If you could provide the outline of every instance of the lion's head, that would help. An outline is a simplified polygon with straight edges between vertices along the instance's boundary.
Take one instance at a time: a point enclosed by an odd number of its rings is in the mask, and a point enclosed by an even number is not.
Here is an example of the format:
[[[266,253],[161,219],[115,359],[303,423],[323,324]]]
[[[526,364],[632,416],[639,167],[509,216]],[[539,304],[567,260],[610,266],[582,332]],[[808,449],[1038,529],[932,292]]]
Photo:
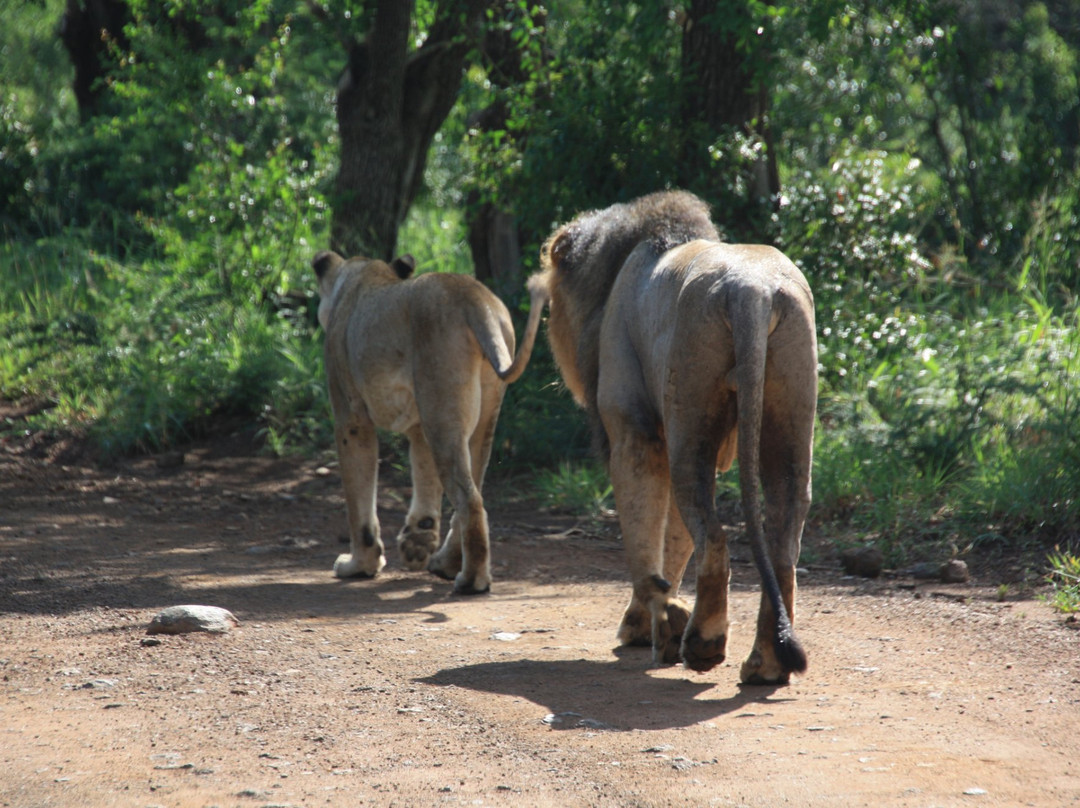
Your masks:
[[[655,192],[631,202],[584,213],[560,227],[546,241],[540,250],[541,270],[531,282],[546,285],[550,301],[548,334],[553,353],[565,383],[579,404],[592,412],[595,407],[596,378],[598,371],[598,335],[605,304],[615,279],[628,256],[639,244],[646,243],[659,254],[673,247],[695,239],[719,240],[719,235],[710,218],[708,205],[687,191]]]

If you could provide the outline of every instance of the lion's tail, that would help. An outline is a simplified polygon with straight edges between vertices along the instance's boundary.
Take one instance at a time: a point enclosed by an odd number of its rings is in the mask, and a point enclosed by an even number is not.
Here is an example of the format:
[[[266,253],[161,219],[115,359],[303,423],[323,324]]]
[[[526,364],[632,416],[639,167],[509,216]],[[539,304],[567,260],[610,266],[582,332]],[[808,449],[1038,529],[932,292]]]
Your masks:
[[[785,670],[803,673],[807,666],[807,656],[795,634],[781,593],[773,564],[765,541],[759,490],[760,472],[760,450],[766,355],[771,326],[773,301],[770,294],[761,294],[732,312],[732,329],[735,336],[736,365],[740,370],[737,386],[738,426],[738,451],[741,497],[753,557],[775,617],[773,641],[778,660]]]
[[[530,310],[522,340],[514,357],[510,358],[509,351],[495,323],[485,318],[482,323],[474,322],[470,317],[470,324],[485,356],[501,379],[508,384],[513,383],[522,375],[530,359],[535,343],[543,310],[549,299],[548,288],[534,277],[529,280],[530,302]]]

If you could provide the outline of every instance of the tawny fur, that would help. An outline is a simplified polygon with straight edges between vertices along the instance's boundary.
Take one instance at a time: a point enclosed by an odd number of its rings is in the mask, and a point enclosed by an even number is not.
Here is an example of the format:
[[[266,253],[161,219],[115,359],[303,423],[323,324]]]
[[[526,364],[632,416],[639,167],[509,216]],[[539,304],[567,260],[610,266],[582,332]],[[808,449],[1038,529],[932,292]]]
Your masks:
[[[455,580],[455,591],[471,593],[488,591],[491,582],[488,522],[480,493],[506,385],[520,377],[531,355],[544,301],[539,289],[517,354],[511,318],[503,302],[473,277],[431,273],[410,279],[415,264],[409,255],[390,263],[361,257],[346,260],[329,250],[313,258],[320,294],[319,319],[326,332],[325,361],[350,532],[350,553],[340,555],[333,568],[337,577],[374,576],[386,565],[375,504],[378,460],[377,427],[403,433],[409,438],[413,498],[397,543],[405,565]],[[439,547],[441,510],[444,490],[454,509],[451,528]]]
[[[597,444],[609,468],[631,571],[633,594],[618,634],[623,643],[652,644],[657,663],[681,660],[693,670],[706,671],[724,659],[728,627],[727,602],[730,565],[726,538],[713,502],[716,469],[726,470],[738,455],[746,529],[764,586],[754,647],[741,672],[743,682],[786,682],[791,672],[806,669],[806,655],[792,630],[795,600],[795,566],[810,498],[810,469],[817,386],[816,340],[812,294],[801,272],[771,246],[721,244],[705,203],[686,192],[665,192],[584,214],[556,230],[541,248],[541,270],[529,283],[547,290],[550,300],[549,339],[564,382],[590,416]],[[677,596],[688,559],[697,550],[697,592],[693,613]],[[759,484],[764,488],[765,511],[763,520]]]

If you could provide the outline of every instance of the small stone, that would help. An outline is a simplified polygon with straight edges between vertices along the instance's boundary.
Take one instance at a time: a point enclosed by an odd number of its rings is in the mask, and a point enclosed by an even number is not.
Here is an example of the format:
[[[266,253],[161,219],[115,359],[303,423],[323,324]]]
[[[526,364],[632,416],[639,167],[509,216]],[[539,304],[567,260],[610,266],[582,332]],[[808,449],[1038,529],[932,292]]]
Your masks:
[[[107,689],[115,687],[118,683],[117,679],[98,678],[83,684],[81,689]]]
[[[185,461],[185,454],[181,451],[171,451],[160,454],[156,457],[155,462],[159,469],[172,469],[177,468],[183,465]]]
[[[933,562],[921,562],[905,570],[906,574],[914,578],[923,580],[936,579],[940,577],[940,565]]]
[[[582,714],[568,711],[559,714],[549,713],[542,719],[542,723],[551,726],[563,726],[577,721],[583,718]]]
[[[969,571],[967,565],[963,560],[953,559],[941,565],[939,573],[941,580],[945,583],[965,583],[969,581],[970,577]]]
[[[841,562],[846,574],[867,578],[878,578],[883,570],[883,556],[880,550],[874,547],[859,547],[846,549],[841,555]]]
[[[147,629],[147,634],[179,634],[196,632],[225,633],[237,626],[240,621],[228,610],[217,607],[193,605],[184,605],[167,608],[154,617]]]

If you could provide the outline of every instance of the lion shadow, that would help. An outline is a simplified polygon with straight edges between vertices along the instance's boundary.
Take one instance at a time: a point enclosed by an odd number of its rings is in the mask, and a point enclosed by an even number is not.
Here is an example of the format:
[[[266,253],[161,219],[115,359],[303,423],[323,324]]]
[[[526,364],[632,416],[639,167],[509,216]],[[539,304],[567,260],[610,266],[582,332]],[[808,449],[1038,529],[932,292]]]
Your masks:
[[[520,698],[541,706],[546,712],[543,721],[553,729],[563,730],[576,729],[603,731],[658,730],[685,727],[722,717],[759,716],[775,705],[792,700],[780,696],[784,687],[731,685],[734,694],[712,681],[652,676],[642,668],[644,656],[621,650],[614,661],[521,659],[473,664],[444,669],[430,676],[414,679],[416,683],[439,687],[456,687],[483,693]]]

